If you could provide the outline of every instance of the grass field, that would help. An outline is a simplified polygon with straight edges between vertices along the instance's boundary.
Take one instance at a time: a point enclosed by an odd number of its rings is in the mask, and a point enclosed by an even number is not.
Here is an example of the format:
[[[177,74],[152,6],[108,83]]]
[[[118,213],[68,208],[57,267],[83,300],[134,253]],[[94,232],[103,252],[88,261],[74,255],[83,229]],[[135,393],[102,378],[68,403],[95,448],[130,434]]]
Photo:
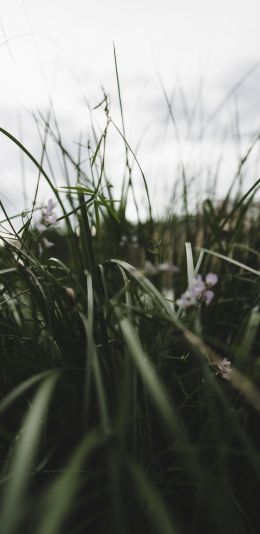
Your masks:
[[[214,202],[211,197],[201,199],[195,211],[189,209],[189,189],[183,172],[181,177],[182,203],[178,213],[169,210],[164,218],[154,219],[145,177],[138,160],[125,138],[124,124],[118,133],[124,142],[126,164],[120,199],[115,199],[106,174],[105,153],[108,130],[113,123],[106,94],[102,105],[107,121],[104,130],[88,148],[88,169],[83,171],[80,145],[77,161],[67,150],[52,115],[38,117],[42,143],[42,158],[38,161],[12,133],[0,128],[1,136],[7,137],[38,169],[38,180],[32,209],[10,216],[2,202],[0,258],[0,327],[1,379],[0,422],[1,496],[0,534],[27,533],[38,534],[123,533],[194,534],[258,534],[260,530],[259,507],[260,484],[259,425],[260,400],[259,277],[260,254],[258,178],[249,190],[235,193],[232,186],[226,197]],[[135,194],[131,178],[133,164],[138,166],[147,201],[147,221],[130,222],[125,215],[129,196]],[[64,185],[56,188],[46,147],[49,136],[56,144],[64,170]],[[43,205],[37,198],[40,180],[49,184],[49,202]],[[239,163],[236,181],[250,152],[251,148]]]

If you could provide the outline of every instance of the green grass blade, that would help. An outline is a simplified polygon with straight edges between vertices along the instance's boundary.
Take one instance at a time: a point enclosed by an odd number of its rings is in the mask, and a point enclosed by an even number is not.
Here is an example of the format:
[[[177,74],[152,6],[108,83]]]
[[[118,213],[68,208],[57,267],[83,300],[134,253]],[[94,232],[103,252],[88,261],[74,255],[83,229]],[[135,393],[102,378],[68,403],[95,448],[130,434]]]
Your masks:
[[[2,534],[10,534],[17,532],[17,528],[20,520],[23,514],[23,506],[25,502],[26,491],[31,478],[38,447],[40,440],[42,428],[42,423],[46,414],[52,393],[57,380],[57,375],[52,375],[46,379],[39,389],[32,403],[31,408],[24,421],[23,431],[16,445],[14,458],[11,470],[11,476],[7,482],[2,502],[2,510],[0,518],[0,530]]]
[[[71,511],[76,497],[80,490],[83,480],[82,474],[83,462],[84,466],[96,448],[103,442],[103,438],[98,431],[94,430],[83,439],[66,467],[61,475],[59,475],[52,485],[47,490],[42,503],[42,517],[38,528],[35,534],[58,534],[65,531],[62,529],[67,517]]]
[[[247,321],[244,329],[243,330],[243,335],[239,337],[237,350],[235,356],[235,361],[237,361],[240,367],[242,365],[243,367],[251,361],[252,361],[252,357],[251,353],[252,347],[257,335],[259,329],[260,323],[260,314],[258,308],[253,308]]]
[[[177,421],[173,404],[168,394],[155,369],[144,352],[137,334],[134,328],[126,317],[122,318],[119,309],[115,309],[116,313],[121,330],[130,355],[146,386],[150,394],[151,399],[156,407],[161,417],[164,421],[172,434],[183,442],[187,444],[188,440],[185,430],[180,421]]]
[[[158,534],[176,534],[179,532],[177,528],[173,523],[166,508],[161,495],[150,482],[142,469],[135,463],[129,459],[128,459],[126,463],[138,496],[142,506],[145,505],[146,515],[148,516],[148,520],[155,529]]]
[[[258,271],[245,264],[234,259],[214,251],[203,248],[201,251],[202,252],[209,254],[224,260],[234,265],[250,272],[257,275],[258,276],[260,276],[260,271]]]
[[[53,371],[45,371],[47,372],[40,373],[31,377],[20,384],[12,390],[9,394],[5,396],[5,398],[1,400],[0,405],[0,415],[1,415],[15,402],[26,392],[32,387],[40,381],[45,378],[49,375],[53,373]]]
[[[191,288],[194,282],[194,266],[193,255],[192,250],[191,243],[187,242],[186,244],[185,242],[186,254],[187,269],[188,285]]]

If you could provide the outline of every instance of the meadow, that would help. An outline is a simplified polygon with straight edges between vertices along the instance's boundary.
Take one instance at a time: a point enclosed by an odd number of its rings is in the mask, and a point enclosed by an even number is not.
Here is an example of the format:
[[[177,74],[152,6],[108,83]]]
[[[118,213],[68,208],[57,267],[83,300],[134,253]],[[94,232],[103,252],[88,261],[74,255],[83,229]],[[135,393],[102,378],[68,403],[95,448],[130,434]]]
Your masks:
[[[236,187],[252,146],[238,163],[238,170],[224,199],[202,198],[195,210],[189,208],[189,188],[183,171],[181,177],[182,203],[179,212],[168,211],[164,217],[154,218],[145,176],[138,159],[126,140],[123,121],[119,133],[125,149],[125,170],[120,198],[115,198],[106,173],[106,140],[112,122],[107,94],[99,106],[104,109],[106,124],[103,133],[94,132],[92,143],[85,147],[89,159],[82,170],[83,147],[79,144],[77,160],[67,149],[52,112],[37,117],[43,155],[39,160],[10,132],[0,127],[0,133],[31,161],[39,175],[32,208],[10,215],[1,201],[0,336],[1,355],[0,446],[1,474],[0,534],[30,533],[35,534],[125,533],[192,534],[257,534],[260,530],[259,507],[260,471],[259,438],[260,386],[259,292],[260,256],[258,178],[246,191]],[[131,178],[133,165],[138,167],[146,196],[148,220],[138,219],[138,201],[136,222],[129,221],[126,214],[129,195],[136,196]],[[64,184],[57,188],[46,148],[49,137],[54,141],[63,164]],[[49,201],[43,204],[37,199],[40,179],[49,185]]]

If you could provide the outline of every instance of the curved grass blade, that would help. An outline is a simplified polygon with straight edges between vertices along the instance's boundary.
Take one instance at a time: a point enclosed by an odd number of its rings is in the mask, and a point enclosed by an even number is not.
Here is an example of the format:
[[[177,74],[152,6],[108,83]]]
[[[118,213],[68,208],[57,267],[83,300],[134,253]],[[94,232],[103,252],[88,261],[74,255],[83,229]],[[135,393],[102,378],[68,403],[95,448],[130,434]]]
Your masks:
[[[52,190],[60,206],[65,217],[66,222],[69,234],[72,236],[74,235],[70,221],[68,217],[66,217],[66,211],[64,206],[61,200],[57,189],[43,168],[34,157],[18,139],[7,131],[4,128],[0,127],[0,132],[4,134],[7,137],[22,150],[33,163],[44,177],[48,184]],[[72,239],[73,247],[73,251],[75,259],[77,265],[77,254],[75,248],[75,243]]]
[[[10,534],[17,532],[17,528],[22,517],[25,505],[26,491],[30,481],[39,443],[40,441],[43,420],[47,412],[48,407],[58,376],[52,375],[46,379],[39,389],[32,403],[31,408],[24,421],[23,431],[15,447],[15,451],[13,463],[11,470],[11,476],[7,482],[5,491],[3,496],[0,519],[0,530],[2,534]]]
[[[157,407],[162,417],[169,427],[175,432],[178,427],[171,401],[166,392],[155,370],[145,354],[143,350],[137,334],[130,322],[126,317],[122,317],[119,309],[115,310],[120,327],[129,352],[147,387],[150,392],[153,402]]]
[[[66,214],[63,204],[61,201],[57,190],[48,176],[42,167],[34,157],[18,139],[7,131],[1,127],[0,128],[0,132],[2,133],[7,137],[23,151],[34,164],[44,177],[51,188],[59,203],[64,213]]]
[[[52,485],[47,490],[42,503],[42,518],[41,523],[35,534],[57,534],[65,531],[62,530],[64,523],[72,508],[76,497],[80,490],[83,480],[82,473],[83,461],[84,465],[96,448],[103,443],[103,436],[95,429],[84,438],[61,475],[59,475]]]
[[[117,260],[112,260],[109,262],[121,265],[129,274],[129,276],[134,277],[139,284],[148,291],[148,294],[152,294],[157,302],[161,305],[163,310],[167,313],[163,317],[173,323],[176,328],[181,331],[191,348],[198,352],[211,363],[215,365],[221,362],[223,358],[209,347],[200,337],[196,335],[183,325],[176,317],[175,313],[168,304],[166,300],[162,296],[156,289],[151,282],[143,277],[141,278],[135,274],[136,270],[130,265],[125,262]],[[256,410],[260,411],[260,392],[259,390],[250,379],[245,376],[236,369],[232,369],[232,373],[230,375],[230,382],[247,400]],[[198,262],[202,262],[202,255],[200,255]],[[202,252],[211,252],[204,248]],[[239,264],[243,267],[246,268],[245,264]],[[260,274],[257,270],[254,274]],[[223,255],[216,254],[218,257]],[[224,255],[223,259],[226,259]]]
[[[151,399],[162,419],[165,423],[170,433],[178,443],[178,452],[188,470],[195,477],[200,478],[200,471],[197,456],[195,450],[196,449],[190,441],[186,428],[180,418],[177,420],[173,403],[168,394],[155,369],[145,353],[144,352],[137,334],[130,322],[126,317],[121,317],[120,309],[116,308],[115,311],[129,354],[132,358],[135,365],[150,395]]]
[[[239,365],[244,365],[249,363],[251,359],[251,350],[257,335],[259,329],[260,323],[260,314],[258,308],[253,308],[250,313],[250,315],[243,330],[243,335],[239,337],[238,342],[238,346],[236,354],[236,359],[239,363]]]
[[[161,495],[148,480],[143,470],[135,463],[129,459],[128,459],[126,463],[137,493],[142,504],[145,504],[146,512],[149,520],[155,528],[158,534],[176,534],[179,532],[177,528],[174,524],[167,511]]]
[[[233,368],[229,376],[229,381],[245,398],[256,410],[260,412],[260,392],[257,386],[248,378],[235,368]],[[186,339],[192,348],[201,355],[208,360],[211,364],[216,365],[222,361],[223,359],[201,339],[196,335],[188,329],[184,329],[183,334]]]
[[[245,264],[238,261],[234,259],[216,252],[208,249],[202,248],[201,250],[201,254],[198,261],[201,265],[202,259],[202,254],[206,253],[214,256],[224,260],[236,266],[246,270],[258,276],[260,276],[260,271],[258,271]]]
[[[124,141],[130,152],[133,156],[141,173],[145,189],[147,199],[148,203],[148,207],[150,222],[153,222],[152,209],[150,198],[147,182],[144,173],[138,160],[134,152],[131,148],[125,137],[117,126],[111,118],[109,119],[117,131]]]
[[[123,268],[127,273],[130,279],[134,279],[137,285],[138,285],[145,291],[152,296],[154,301],[156,302],[158,307],[162,310],[166,312],[166,314],[172,316],[172,319],[176,320],[176,324],[178,322],[176,314],[173,311],[171,307],[168,302],[150,281],[150,280],[143,276],[140,276],[139,272],[133,266],[126,262],[121,260],[116,259],[112,259],[106,262],[108,264],[114,264]]]
[[[0,416],[15,402],[29,389],[46,377],[51,374],[53,374],[53,371],[46,371],[33,376],[23,382],[16,387],[8,394],[6,396],[0,403]]]

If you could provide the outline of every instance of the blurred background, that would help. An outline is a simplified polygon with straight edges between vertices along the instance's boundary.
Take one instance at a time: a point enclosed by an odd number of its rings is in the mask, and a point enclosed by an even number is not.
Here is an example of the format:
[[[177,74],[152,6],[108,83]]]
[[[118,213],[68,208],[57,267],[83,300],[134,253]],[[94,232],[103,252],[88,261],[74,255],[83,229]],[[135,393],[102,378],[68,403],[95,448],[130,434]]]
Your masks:
[[[239,165],[249,150],[250,155],[237,179],[236,188],[248,188],[259,176],[259,152],[258,139],[260,120],[260,40],[259,27],[260,5],[257,0],[238,1],[180,0],[116,0],[92,2],[85,0],[0,0],[0,126],[18,138],[37,159],[41,158],[42,144],[35,119],[40,113],[46,116],[52,105],[65,146],[71,154],[77,154],[79,140],[85,147],[92,136],[91,120],[101,135],[106,119],[103,107],[93,110],[103,98],[103,87],[110,100],[110,113],[116,125],[122,129],[113,47],[115,42],[127,141],[138,158],[148,183],[154,214],[159,216],[173,203],[178,206],[177,182],[184,168],[190,193],[189,202],[196,204],[197,200],[210,195],[215,199],[224,196],[236,174]],[[9,139],[1,134],[0,155],[0,194],[11,215],[31,205],[37,181],[38,171]],[[111,125],[107,142],[106,159],[106,171],[116,191],[120,191],[125,163],[124,142],[115,128]],[[134,164],[133,177],[135,192],[145,219],[147,213],[147,204],[139,168]],[[54,148],[49,141],[47,149],[57,184],[64,184],[63,172]],[[41,182],[37,201],[45,202],[51,196],[46,183]],[[135,218],[134,203],[129,199],[127,210],[129,218]],[[82,158],[87,157],[82,148]]]

